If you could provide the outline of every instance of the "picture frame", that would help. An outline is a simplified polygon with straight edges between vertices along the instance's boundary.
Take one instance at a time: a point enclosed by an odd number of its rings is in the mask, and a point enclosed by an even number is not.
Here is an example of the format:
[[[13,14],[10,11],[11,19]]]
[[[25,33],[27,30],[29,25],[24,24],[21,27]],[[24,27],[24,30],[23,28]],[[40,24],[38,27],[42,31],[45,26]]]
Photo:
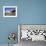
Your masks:
[[[3,17],[17,17],[17,6],[3,6]]]

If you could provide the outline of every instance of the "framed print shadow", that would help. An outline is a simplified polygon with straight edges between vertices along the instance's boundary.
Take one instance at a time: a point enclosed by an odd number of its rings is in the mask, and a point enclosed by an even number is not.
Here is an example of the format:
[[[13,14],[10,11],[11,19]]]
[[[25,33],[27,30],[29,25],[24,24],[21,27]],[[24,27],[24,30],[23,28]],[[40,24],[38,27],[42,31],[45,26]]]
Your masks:
[[[3,17],[17,17],[17,6],[3,6]]]

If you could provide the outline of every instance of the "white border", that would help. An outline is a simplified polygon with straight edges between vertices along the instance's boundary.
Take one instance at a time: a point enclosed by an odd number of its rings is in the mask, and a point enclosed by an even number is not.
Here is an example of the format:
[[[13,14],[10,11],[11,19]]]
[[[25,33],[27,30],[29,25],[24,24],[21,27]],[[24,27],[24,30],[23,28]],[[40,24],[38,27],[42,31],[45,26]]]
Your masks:
[[[3,6],[3,17],[17,17],[17,6]],[[16,8],[16,15],[14,16],[5,16],[5,8]]]
[[[20,25],[18,23],[18,45],[20,42]]]

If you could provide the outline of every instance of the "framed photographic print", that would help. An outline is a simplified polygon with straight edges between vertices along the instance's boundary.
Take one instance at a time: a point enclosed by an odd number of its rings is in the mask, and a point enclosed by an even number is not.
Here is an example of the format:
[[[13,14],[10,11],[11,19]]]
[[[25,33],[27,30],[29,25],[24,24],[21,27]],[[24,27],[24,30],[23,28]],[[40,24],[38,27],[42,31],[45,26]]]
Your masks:
[[[3,17],[17,17],[17,6],[3,6]]]

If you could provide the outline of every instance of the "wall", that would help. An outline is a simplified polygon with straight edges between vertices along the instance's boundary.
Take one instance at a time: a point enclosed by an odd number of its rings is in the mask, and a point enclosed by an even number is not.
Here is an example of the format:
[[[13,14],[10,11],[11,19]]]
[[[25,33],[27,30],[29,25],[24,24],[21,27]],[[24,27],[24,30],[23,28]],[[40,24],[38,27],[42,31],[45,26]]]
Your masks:
[[[8,43],[8,40],[7,37],[9,33],[10,32],[12,31],[12,32],[16,32],[17,35],[18,30],[17,30],[18,29],[17,26],[18,24],[46,24],[46,0],[11,0],[11,3],[9,2],[4,1],[3,3],[2,0],[0,0],[0,5],[2,5],[2,6],[0,7],[0,44],[7,44]],[[2,7],[3,5],[17,5],[18,9],[17,15],[19,16],[17,18],[4,18],[2,13],[3,13],[3,7]],[[16,40],[16,43],[17,43],[17,40]],[[10,0],[9,0],[10,1]],[[6,2],[6,3],[5,2]]]

